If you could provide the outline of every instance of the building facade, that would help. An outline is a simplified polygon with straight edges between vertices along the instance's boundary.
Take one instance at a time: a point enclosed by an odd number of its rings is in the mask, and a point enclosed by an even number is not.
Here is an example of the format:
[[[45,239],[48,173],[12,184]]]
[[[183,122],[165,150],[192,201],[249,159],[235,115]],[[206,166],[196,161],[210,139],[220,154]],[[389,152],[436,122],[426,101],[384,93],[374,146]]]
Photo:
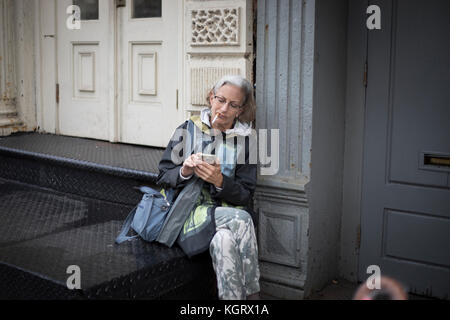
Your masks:
[[[448,163],[450,157],[448,91],[444,85],[450,83],[449,30],[444,17],[450,6],[446,0],[421,1],[297,0],[184,0],[174,1],[100,0],[0,0],[0,134],[34,131],[164,148],[173,131],[189,114],[198,112],[206,105],[206,94],[214,82],[224,74],[241,74],[254,82],[257,102],[256,129],[278,129],[279,167],[275,174],[259,175],[255,203],[259,218],[258,231],[262,291],[281,298],[303,299],[338,276],[356,282],[368,278],[367,267],[377,264],[383,273],[400,279],[412,292],[447,298],[450,291],[450,222],[450,174]],[[372,4],[381,10],[377,13],[368,9]]]

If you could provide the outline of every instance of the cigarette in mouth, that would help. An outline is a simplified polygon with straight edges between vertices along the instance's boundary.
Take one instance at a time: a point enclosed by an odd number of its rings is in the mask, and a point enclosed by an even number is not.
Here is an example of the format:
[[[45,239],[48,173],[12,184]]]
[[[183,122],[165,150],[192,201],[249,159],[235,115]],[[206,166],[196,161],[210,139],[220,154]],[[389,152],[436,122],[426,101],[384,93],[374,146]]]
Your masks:
[[[218,113],[214,118],[212,122],[213,125],[216,120],[218,116]]]

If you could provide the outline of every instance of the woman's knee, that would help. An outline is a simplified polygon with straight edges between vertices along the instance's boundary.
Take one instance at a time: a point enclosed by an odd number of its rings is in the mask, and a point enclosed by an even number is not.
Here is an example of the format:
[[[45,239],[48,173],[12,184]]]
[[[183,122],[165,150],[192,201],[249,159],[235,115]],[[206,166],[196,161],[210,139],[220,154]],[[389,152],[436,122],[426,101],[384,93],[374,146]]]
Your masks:
[[[229,229],[233,234],[236,241],[241,237],[243,233],[254,227],[251,215],[247,211],[240,209],[228,207],[218,207],[216,210],[216,222],[217,230],[224,229]]]
[[[227,229],[221,229],[216,232],[211,241],[210,246],[210,251],[212,255],[214,252],[221,251],[225,249],[229,250],[230,248],[234,248],[235,246],[235,242],[234,237],[231,231]]]
[[[235,209],[235,217],[239,220],[240,220],[246,224],[251,223],[252,223],[252,218],[250,214],[246,211],[241,209]]]

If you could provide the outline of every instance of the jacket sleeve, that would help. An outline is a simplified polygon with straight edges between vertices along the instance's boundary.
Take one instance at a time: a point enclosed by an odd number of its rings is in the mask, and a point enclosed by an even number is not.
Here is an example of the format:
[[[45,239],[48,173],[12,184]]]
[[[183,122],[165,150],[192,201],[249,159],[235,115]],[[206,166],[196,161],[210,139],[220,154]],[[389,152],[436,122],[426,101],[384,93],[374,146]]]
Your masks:
[[[218,192],[212,185],[211,190],[212,197],[216,199],[222,199],[231,204],[241,206],[251,206],[250,202],[253,198],[254,190],[255,192],[257,169],[257,164],[245,164],[243,165],[237,165],[236,168],[235,177],[233,178],[223,175],[223,183],[222,190]]]
[[[252,207],[252,201],[254,192],[256,187],[257,173],[257,164],[249,164],[249,148],[248,146],[249,142],[246,138],[246,147],[245,164],[237,164],[234,178],[223,175],[223,183],[221,191],[217,191],[213,185],[211,188],[211,194],[214,199],[222,199],[231,204],[241,206]]]
[[[183,154],[183,156],[180,155],[179,151],[184,144],[183,137],[179,133],[178,129],[187,130],[187,121],[181,125],[177,128],[174,134],[168,144],[165,150],[158,166],[159,172],[156,184],[161,185],[166,187],[177,188],[181,188],[185,186],[189,180],[184,180],[181,178],[179,173],[183,163],[183,161],[187,156]],[[178,159],[180,159],[180,163],[174,163],[172,157],[172,151]],[[181,142],[183,145],[179,145]]]

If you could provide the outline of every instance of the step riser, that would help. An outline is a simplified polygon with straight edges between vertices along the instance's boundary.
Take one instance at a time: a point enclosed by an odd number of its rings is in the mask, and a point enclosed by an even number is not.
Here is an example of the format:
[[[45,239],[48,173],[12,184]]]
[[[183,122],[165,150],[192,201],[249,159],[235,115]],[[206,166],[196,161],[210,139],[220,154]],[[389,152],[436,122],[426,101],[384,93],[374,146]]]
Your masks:
[[[63,164],[56,161],[38,159],[30,157],[13,155],[6,152],[0,152],[0,177],[6,179],[51,189],[66,193],[102,200],[130,205],[136,205],[142,197],[141,193],[134,188],[143,185],[158,188],[153,182],[139,180],[127,177],[122,177],[110,174],[90,170],[70,164]]]
[[[13,116],[11,117],[0,117],[0,127],[15,126],[21,125],[23,123],[17,117]]]
[[[17,117],[18,113],[15,111],[0,111],[0,119],[7,118]]]
[[[1,126],[0,127],[0,137],[3,137],[8,136],[14,133],[22,131],[27,131],[26,125],[25,127],[22,122],[19,122],[19,123],[15,125]]]

